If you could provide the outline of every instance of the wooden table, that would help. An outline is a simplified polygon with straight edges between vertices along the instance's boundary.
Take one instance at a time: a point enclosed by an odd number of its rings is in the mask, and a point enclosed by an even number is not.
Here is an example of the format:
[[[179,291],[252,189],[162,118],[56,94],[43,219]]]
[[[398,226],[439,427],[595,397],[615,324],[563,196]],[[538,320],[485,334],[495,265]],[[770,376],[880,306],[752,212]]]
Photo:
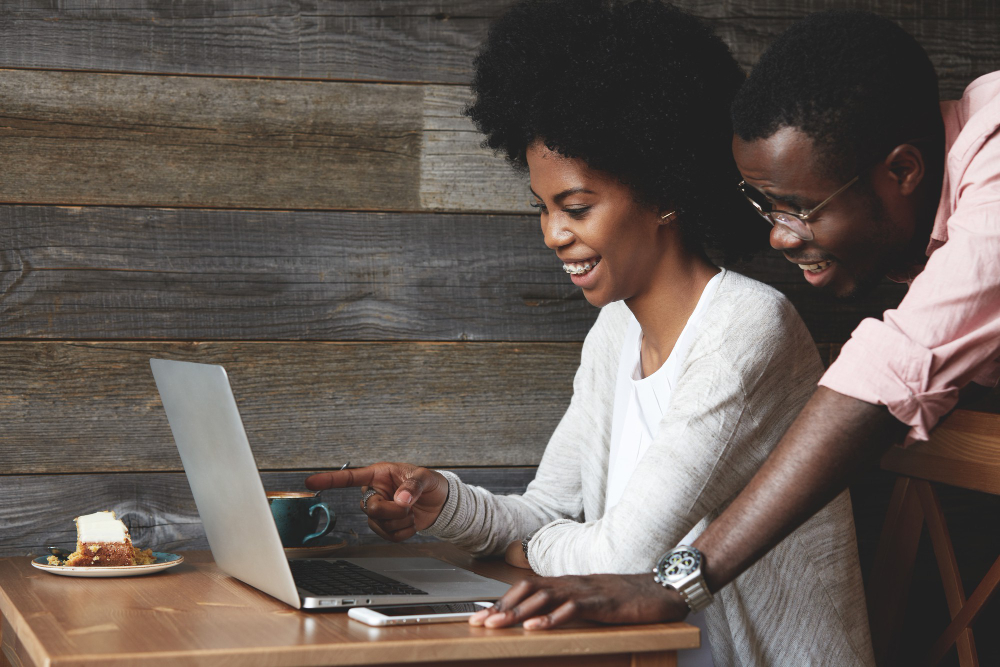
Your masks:
[[[3,657],[0,664],[64,667],[88,665],[198,666],[385,665],[424,664],[537,667],[559,665],[656,667],[676,665],[676,650],[699,646],[699,629],[683,623],[636,626],[600,626],[580,623],[560,630],[526,632],[521,627],[502,629],[475,628],[463,623],[376,628],[356,622],[342,612],[305,612],[296,610],[220,572],[207,552],[184,552],[185,563],[162,573],[136,578],[79,579],[56,576],[31,567],[28,557],[0,559],[0,605]],[[524,575],[500,561],[477,561],[446,544],[350,547],[336,553],[346,556],[373,556],[395,554],[432,555],[510,583]]]

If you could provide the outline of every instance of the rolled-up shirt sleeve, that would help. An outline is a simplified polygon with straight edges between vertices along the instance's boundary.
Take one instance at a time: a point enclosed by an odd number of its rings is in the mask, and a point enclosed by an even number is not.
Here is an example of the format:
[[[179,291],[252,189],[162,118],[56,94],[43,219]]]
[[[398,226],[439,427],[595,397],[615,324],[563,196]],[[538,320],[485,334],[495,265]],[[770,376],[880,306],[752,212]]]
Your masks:
[[[873,404],[886,405],[893,416],[911,427],[904,444],[928,439],[930,430],[957,403],[959,390],[971,381],[995,387],[1000,375],[1000,173],[996,170],[963,193],[961,202],[948,222],[948,241],[931,255],[924,270],[916,277],[898,308],[886,311],[883,320],[866,319],[859,325],[819,384],[845,395]]]

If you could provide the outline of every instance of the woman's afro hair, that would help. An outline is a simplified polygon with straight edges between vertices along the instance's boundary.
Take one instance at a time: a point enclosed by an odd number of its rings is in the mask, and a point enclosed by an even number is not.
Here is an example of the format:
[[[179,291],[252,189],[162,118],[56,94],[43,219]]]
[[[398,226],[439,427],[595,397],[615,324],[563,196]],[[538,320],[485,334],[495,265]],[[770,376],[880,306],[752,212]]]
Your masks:
[[[609,173],[631,188],[638,201],[667,210],[675,210],[688,243],[719,248],[729,260],[744,257],[766,245],[766,227],[735,187],[739,178],[731,153],[730,105],[745,76],[724,43],[695,17],[657,0],[530,0],[516,5],[495,22],[475,62],[474,101],[465,111],[485,137],[482,145],[504,155],[517,169],[526,169],[526,149],[537,139],[562,156],[583,159],[590,167]]]

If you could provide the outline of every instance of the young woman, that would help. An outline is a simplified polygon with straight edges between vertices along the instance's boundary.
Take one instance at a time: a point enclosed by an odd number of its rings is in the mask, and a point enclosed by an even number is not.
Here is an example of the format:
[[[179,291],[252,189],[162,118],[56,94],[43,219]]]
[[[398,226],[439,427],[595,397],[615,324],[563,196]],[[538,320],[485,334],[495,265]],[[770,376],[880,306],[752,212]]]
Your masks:
[[[704,252],[708,244],[735,258],[766,243],[766,232],[735,186],[738,179],[730,151],[729,105],[744,76],[724,44],[694,18],[657,1],[554,0],[517,5],[495,24],[476,62],[475,100],[468,111],[489,146],[528,173],[546,244],[591,304],[603,309],[584,343],[571,403],[548,444],[534,480],[523,495],[502,496],[462,483],[457,476],[402,463],[381,463],[362,469],[315,475],[306,481],[314,489],[366,484],[362,506],[374,531],[392,541],[407,539],[419,530],[481,555],[506,553],[508,561],[546,575],[650,572],[665,550],[692,541],[749,481],[812,392],[823,367],[807,330],[790,303],[775,290],[729,270],[716,268]],[[719,591],[707,611],[702,654],[684,653],[680,664],[734,665],[873,665],[849,498],[846,492],[726,589]]]

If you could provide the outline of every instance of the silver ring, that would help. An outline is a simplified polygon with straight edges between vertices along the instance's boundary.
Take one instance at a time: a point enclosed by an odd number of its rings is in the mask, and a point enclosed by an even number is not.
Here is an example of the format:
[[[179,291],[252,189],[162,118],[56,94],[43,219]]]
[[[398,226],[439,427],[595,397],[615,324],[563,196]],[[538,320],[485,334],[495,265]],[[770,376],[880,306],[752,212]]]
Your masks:
[[[367,502],[372,496],[377,495],[377,491],[371,488],[363,494],[362,503],[362,507],[363,511],[367,511]]]

